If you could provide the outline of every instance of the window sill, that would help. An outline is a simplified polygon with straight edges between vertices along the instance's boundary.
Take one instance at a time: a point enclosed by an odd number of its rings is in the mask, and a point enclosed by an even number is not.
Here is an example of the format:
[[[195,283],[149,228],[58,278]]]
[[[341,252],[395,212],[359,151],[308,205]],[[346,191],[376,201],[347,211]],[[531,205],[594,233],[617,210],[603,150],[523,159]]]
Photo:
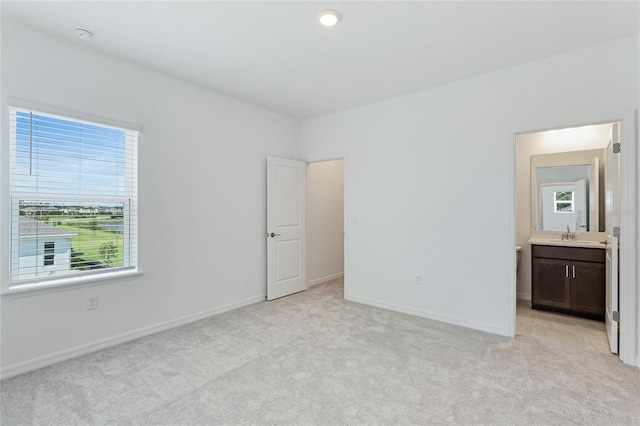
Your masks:
[[[1,296],[29,296],[60,291],[66,291],[84,287],[103,284],[104,281],[121,280],[130,280],[142,275],[143,271],[139,269],[131,270],[102,273],[89,276],[83,276],[68,278],[63,278],[56,280],[38,283],[27,283],[16,285],[8,289],[2,291]]]

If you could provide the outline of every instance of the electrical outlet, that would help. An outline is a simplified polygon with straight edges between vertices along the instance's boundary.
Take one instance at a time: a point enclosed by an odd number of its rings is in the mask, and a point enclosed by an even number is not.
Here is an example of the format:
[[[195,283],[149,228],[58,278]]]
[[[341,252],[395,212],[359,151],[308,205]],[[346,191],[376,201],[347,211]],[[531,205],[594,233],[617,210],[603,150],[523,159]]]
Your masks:
[[[87,304],[87,310],[93,310],[98,308],[98,296],[96,295],[92,295],[94,296],[89,296]]]
[[[422,285],[422,275],[416,275],[415,278],[415,285]]]

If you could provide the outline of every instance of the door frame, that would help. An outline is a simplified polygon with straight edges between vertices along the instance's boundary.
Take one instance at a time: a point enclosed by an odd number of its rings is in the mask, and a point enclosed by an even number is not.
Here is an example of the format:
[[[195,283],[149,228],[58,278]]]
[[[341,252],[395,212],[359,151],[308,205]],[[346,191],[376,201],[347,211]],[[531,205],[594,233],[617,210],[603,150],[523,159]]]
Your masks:
[[[508,169],[508,197],[512,208],[508,217],[509,243],[508,247],[509,259],[507,283],[508,335],[515,336],[516,330],[516,287],[517,283],[516,262],[516,217],[517,212],[516,197],[516,136],[521,134],[615,122],[622,122],[622,136],[621,143],[623,155],[620,159],[620,181],[628,183],[621,185],[620,198],[621,196],[620,240],[624,242],[624,246],[620,253],[619,308],[621,324],[619,346],[619,357],[623,363],[640,367],[640,357],[636,358],[636,349],[639,325],[636,319],[636,307],[639,283],[635,263],[638,258],[638,251],[636,237],[640,222],[640,217],[637,217],[637,202],[640,198],[640,189],[629,183],[636,182],[638,158],[636,146],[637,136],[636,120],[637,109],[622,111],[606,111],[595,114],[559,117],[546,121],[519,123],[507,129],[508,148],[510,161]]]
[[[319,159],[311,161],[305,160],[300,161],[307,161],[307,165],[317,163],[341,160],[343,161],[343,203],[344,207],[343,212],[343,227],[344,231],[343,240],[343,263],[344,269],[343,274],[343,287],[344,299],[348,300],[348,249],[348,216],[348,196],[347,173],[348,161],[346,155],[342,157],[332,157],[324,159]],[[307,237],[307,277],[309,277],[308,270],[309,261],[308,257],[309,253],[309,240]],[[308,219],[308,204],[307,207],[307,233],[309,228]],[[307,166],[307,186],[309,181],[308,177],[309,169]],[[308,278],[307,280],[307,289],[310,289]]]

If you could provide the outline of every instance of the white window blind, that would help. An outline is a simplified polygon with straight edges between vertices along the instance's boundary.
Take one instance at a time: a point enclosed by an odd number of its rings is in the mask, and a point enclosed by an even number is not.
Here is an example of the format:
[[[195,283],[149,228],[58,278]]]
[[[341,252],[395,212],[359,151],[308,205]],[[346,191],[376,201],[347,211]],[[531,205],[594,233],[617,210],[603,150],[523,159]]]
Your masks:
[[[10,133],[11,248],[10,287],[43,282],[64,278],[137,268],[137,131],[71,119],[18,108],[10,108]]]

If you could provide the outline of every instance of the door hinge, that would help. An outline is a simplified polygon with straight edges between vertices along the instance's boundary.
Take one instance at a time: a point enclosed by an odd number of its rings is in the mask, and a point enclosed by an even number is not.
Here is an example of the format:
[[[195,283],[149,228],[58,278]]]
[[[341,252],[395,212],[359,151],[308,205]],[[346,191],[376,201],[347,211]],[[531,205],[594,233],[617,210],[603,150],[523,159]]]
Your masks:
[[[613,311],[612,314],[612,320],[618,322],[619,320],[619,311]]]
[[[619,143],[614,143],[613,146],[613,153],[620,153],[621,148],[621,144]]]
[[[613,237],[620,237],[620,227],[614,227],[613,230]]]

